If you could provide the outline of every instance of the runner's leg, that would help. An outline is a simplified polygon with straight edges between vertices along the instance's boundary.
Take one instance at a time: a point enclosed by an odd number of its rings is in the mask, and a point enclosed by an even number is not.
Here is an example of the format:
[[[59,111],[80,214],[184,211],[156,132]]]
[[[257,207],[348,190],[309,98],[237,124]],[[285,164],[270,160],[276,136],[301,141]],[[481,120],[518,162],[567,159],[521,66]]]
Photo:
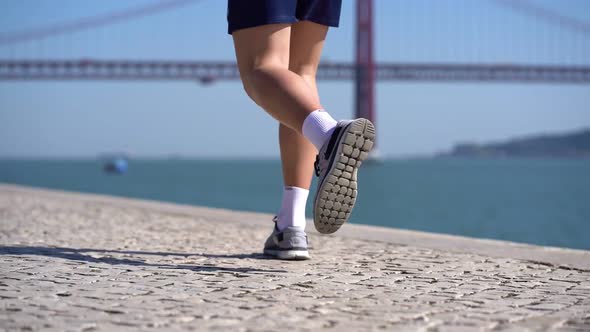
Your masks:
[[[322,108],[316,94],[306,81],[300,76],[289,70],[289,55],[291,31],[291,24],[270,24],[234,31],[232,35],[239,69],[244,88],[249,96],[268,113],[283,124],[297,132],[301,132],[303,123],[307,116],[314,111]]]
[[[283,227],[294,225],[305,228],[305,205],[313,173],[313,164],[317,151],[313,144],[301,134],[280,123],[279,128],[279,137],[283,174],[285,189],[282,206],[279,212],[279,224]],[[289,69],[301,77],[307,83],[317,100],[319,99],[316,81],[316,75],[328,27],[303,20],[292,25],[289,64]]]
[[[291,34],[289,64],[289,69],[301,77],[309,87],[315,99],[320,100],[316,83],[316,75],[328,27],[307,21],[302,21],[292,25],[291,30]],[[296,131],[280,123],[279,128],[279,136],[284,182],[285,186],[293,186],[301,188],[309,189],[313,173],[313,164],[317,150],[305,137]]]

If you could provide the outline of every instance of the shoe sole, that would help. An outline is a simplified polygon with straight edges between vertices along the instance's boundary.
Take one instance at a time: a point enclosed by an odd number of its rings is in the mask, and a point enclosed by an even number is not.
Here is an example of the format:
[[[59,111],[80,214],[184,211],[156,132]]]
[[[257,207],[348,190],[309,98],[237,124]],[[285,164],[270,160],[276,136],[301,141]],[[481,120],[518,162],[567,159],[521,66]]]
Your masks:
[[[319,233],[330,234],[336,232],[349,218],[356,201],[358,191],[357,176],[358,169],[366,158],[373,147],[375,136],[375,127],[368,119],[356,119],[344,128],[338,140],[337,151],[329,170],[323,180],[319,185],[314,203],[314,224]]]
[[[298,250],[264,250],[264,254],[266,255],[275,257],[279,259],[286,260],[306,260],[310,259],[310,255],[309,255],[308,251]]]

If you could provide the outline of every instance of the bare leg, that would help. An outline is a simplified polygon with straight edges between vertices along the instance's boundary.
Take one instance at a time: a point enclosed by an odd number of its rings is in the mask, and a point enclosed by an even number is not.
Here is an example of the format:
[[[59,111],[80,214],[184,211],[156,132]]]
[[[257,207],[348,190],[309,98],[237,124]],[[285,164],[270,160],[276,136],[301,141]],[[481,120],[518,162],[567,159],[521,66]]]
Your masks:
[[[289,70],[291,28],[290,24],[272,24],[234,31],[233,36],[236,55],[241,77],[245,90],[254,101],[273,117],[286,126],[301,133],[303,122],[309,113],[322,108],[316,93],[309,83],[297,74]]]
[[[291,30],[291,41],[290,46],[289,69],[301,77],[310,88],[315,98],[319,101],[319,97],[316,82],[316,75],[324,42],[329,27],[307,21],[303,21],[292,25]],[[317,151],[313,144],[308,141],[303,135],[280,123],[279,130],[279,138],[284,182],[285,186],[293,186],[306,189],[309,189],[313,173],[313,164]]]
[[[285,125],[280,124],[279,129],[279,137],[283,175],[284,185],[297,187],[309,190],[313,173],[313,165],[316,153],[316,148],[305,138],[300,134]]]

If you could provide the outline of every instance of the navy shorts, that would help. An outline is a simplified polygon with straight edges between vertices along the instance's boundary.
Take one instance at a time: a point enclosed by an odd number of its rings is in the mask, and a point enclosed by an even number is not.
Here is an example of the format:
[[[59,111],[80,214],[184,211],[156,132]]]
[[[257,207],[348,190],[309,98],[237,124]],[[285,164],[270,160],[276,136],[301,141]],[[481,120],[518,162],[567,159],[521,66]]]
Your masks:
[[[231,34],[237,30],[270,24],[285,23],[294,23],[300,21],[309,21],[323,25],[334,27],[338,27],[341,8],[341,0],[228,0],[228,9],[227,13],[228,27],[228,33]]]

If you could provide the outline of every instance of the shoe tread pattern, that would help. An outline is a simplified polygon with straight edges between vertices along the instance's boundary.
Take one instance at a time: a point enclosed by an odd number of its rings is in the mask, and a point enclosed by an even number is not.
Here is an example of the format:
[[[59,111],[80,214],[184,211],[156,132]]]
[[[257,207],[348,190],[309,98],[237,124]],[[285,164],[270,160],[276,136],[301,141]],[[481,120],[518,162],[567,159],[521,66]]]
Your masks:
[[[355,204],[358,192],[357,173],[359,168],[373,147],[375,136],[375,127],[368,119],[357,119],[347,126],[340,141],[333,164],[317,192],[314,207],[314,223],[318,232],[326,234],[334,233],[348,220]]]

